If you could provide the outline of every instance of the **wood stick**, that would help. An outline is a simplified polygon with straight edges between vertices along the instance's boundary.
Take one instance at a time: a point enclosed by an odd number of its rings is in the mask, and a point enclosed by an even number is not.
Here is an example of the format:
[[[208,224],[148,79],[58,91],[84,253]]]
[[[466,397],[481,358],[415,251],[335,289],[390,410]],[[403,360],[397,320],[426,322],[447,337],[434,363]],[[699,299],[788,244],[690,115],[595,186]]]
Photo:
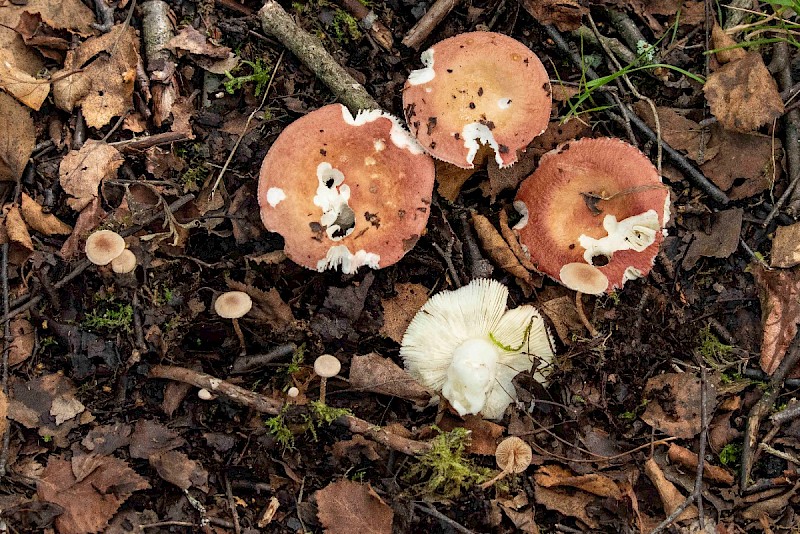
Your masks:
[[[391,52],[393,45],[393,37],[392,33],[378,18],[374,11],[368,8],[358,0],[336,0],[343,7],[352,15],[359,20],[359,26],[368,31],[375,41],[384,49]]]
[[[326,85],[342,104],[346,106],[354,113],[362,109],[380,109],[379,105],[360,83],[356,81],[327,51],[321,41],[298,26],[287,12],[274,0],[268,0],[258,13],[263,30],[277,39],[288,49]]]
[[[150,373],[151,378],[163,378],[191,384],[199,388],[204,388],[215,394],[224,396],[232,401],[265,414],[277,415],[283,407],[282,402],[240,387],[210,375],[182,367],[157,365],[151,368]],[[429,443],[408,439],[394,434],[355,416],[346,415],[339,418],[335,422],[348,428],[351,432],[364,435],[394,450],[409,455],[415,455],[428,451],[432,447]]]
[[[436,27],[452,9],[456,7],[463,0],[437,0],[402,40],[402,44],[413,49],[418,49]]]

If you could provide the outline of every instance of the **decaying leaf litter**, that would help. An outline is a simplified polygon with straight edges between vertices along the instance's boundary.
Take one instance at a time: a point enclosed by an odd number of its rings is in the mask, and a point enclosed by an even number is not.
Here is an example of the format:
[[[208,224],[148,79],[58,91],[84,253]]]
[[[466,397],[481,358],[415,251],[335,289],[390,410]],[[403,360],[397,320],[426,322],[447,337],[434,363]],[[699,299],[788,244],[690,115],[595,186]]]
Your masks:
[[[373,3],[313,1],[289,5],[218,2],[59,2],[0,3],[0,177],[3,181],[2,276],[6,303],[3,389],[0,524],[9,531],[110,532],[402,531],[647,532],[705,528],[706,532],[791,531],[798,528],[798,321],[798,142],[796,6],[766,3],[707,9],[702,2],[497,2]],[[403,86],[410,72],[423,67],[418,54],[441,40],[471,31],[493,31],[516,38],[538,55],[549,74],[553,105],[550,124],[512,167],[499,169],[490,150],[475,155],[487,168],[463,170],[436,163],[437,182],[425,231],[399,262],[383,269],[316,273],[285,258],[282,239],[262,226],[257,195],[258,167],[277,137],[291,122],[333,102],[403,115]],[[609,294],[582,297],[536,272],[513,228],[520,216],[511,206],[520,183],[561,143],[585,137],[616,137],[642,149],[659,169],[669,190],[672,215],[652,273]],[[554,337],[555,356],[544,385],[526,370],[513,379],[517,400],[495,421],[432,405],[437,395],[405,373],[399,351],[405,329],[429,297],[486,276],[509,287],[509,309],[531,304],[540,309]],[[131,276],[86,261],[83,243],[97,228],[118,231],[139,265]],[[531,465],[519,472],[494,457],[498,444],[511,436],[531,447]],[[216,298],[229,290],[248,294],[253,306],[242,319],[224,319],[214,312]],[[340,374],[321,380],[313,371],[314,360],[326,352],[343,363]],[[612,201],[601,191],[585,197],[588,210]]]

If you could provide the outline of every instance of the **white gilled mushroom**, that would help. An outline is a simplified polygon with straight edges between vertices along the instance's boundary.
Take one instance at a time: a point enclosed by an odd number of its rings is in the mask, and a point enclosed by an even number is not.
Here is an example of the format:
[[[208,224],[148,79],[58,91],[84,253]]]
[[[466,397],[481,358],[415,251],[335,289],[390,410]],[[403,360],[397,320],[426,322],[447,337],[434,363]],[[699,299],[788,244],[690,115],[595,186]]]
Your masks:
[[[240,291],[229,291],[219,296],[214,303],[215,312],[221,317],[225,318],[232,319],[234,328],[240,343],[241,350],[239,355],[245,355],[246,351],[244,337],[237,320],[247,314],[252,309],[252,299],[248,294]]]
[[[299,390],[297,387],[291,386],[287,391],[287,397],[294,399],[298,397],[299,395]]]
[[[101,230],[93,233],[86,239],[85,251],[87,258],[92,264],[103,266],[109,264],[125,250],[125,240],[118,234],[110,230]]]
[[[321,404],[325,404],[326,388],[327,379],[335,376],[341,371],[341,362],[335,357],[329,354],[324,354],[317,358],[314,363],[314,371],[321,379],[319,401]]]
[[[124,249],[119,255],[111,261],[111,266],[114,273],[121,274],[128,274],[133,272],[137,265],[137,260],[135,255],[130,249]]]
[[[414,317],[404,335],[400,352],[408,372],[425,387],[441,393],[461,416],[480,413],[486,419],[499,419],[516,396],[512,380],[518,373],[531,370],[536,357],[544,365],[550,364],[553,356],[552,341],[541,316],[534,307],[527,305],[510,310],[505,309],[509,290],[496,280],[478,279],[455,291],[444,291],[432,297]],[[539,370],[533,376],[542,383],[547,380]]]

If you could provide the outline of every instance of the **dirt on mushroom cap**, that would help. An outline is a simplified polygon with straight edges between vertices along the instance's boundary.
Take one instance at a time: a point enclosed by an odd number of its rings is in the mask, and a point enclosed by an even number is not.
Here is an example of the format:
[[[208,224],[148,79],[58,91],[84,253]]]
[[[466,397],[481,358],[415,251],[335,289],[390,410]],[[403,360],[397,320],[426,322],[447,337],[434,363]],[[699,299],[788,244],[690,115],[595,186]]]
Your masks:
[[[443,40],[424,53],[423,60],[430,66],[413,72],[405,86],[403,94],[404,114],[410,129],[428,152],[435,157],[462,168],[472,168],[472,160],[480,142],[494,146],[496,162],[501,166],[509,166],[517,161],[517,151],[525,148],[531,140],[546,129],[549,119],[552,100],[548,74],[538,57],[519,41],[504,35],[490,32],[471,32]]]
[[[650,160],[636,148],[618,139],[596,138],[565,143],[542,157],[539,167],[520,187],[515,200],[524,202],[530,215],[527,223],[519,230],[521,242],[528,248],[532,260],[540,271],[563,283],[560,277],[561,267],[573,263],[592,264],[608,278],[607,293],[622,286],[626,280],[645,275],[649,272],[664,236],[662,230],[668,218],[669,192]],[[596,243],[609,236],[608,225],[621,227],[627,225],[632,227],[630,236],[625,236],[627,250],[616,250],[610,257],[586,259],[587,243]],[[634,243],[641,232],[649,234],[644,243]]]
[[[344,106],[335,103],[308,114],[288,126],[273,144],[262,165],[258,193],[262,221],[268,230],[280,233],[285,239],[285,252],[290,259],[307,268],[320,270],[341,265],[344,272],[354,272],[362,264],[381,269],[396,262],[416,243],[427,222],[434,180],[434,163],[395,119],[379,111],[362,113],[353,118]],[[344,202],[351,211],[349,220],[323,221],[326,202]],[[339,225],[342,231],[329,235],[331,225]]]

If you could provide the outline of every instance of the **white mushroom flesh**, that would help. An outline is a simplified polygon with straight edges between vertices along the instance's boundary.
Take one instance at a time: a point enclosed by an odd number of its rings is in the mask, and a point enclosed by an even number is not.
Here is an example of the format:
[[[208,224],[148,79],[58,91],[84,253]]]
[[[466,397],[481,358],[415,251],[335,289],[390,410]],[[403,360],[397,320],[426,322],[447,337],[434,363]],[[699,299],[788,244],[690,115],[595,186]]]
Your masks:
[[[617,221],[616,217],[610,214],[606,215],[603,221],[603,226],[608,235],[599,239],[584,235],[579,236],[579,244],[585,249],[584,260],[592,266],[594,257],[601,256],[611,259],[615,252],[623,250],[634,250],[640,253],[655,242],[656,234],[661,228],[657,212],[651,209],[641,214],[629,217],[621,221]]]
[[[471,166],[481,144],[487,144],[494,150],[496,163],[502,168],[508,166],[503,164],[503,160],[499,150],[499,145],[495,139],[490,128],[485,124],[474,122],[464,126],[461,135],[464,140],[464,145],[468,150],[466,160]]]
[[[271,187],[267,192],[267,201],[270,206],[274,208],[282,201],[287,198],[285,192],[280,188],[275,187]]]
[[[430,48],[422,53],[420,57],[421,61],[425,67],[421,69],[413,70],[409,75],[407,80],[410,85],[419,85],[431,82],[435,78],[434,63],[434,49]]]
[[[365,265],[373,269],[379,269],[380,255],[363,250],[359,250],[355,253],[351,253],[347,246],[343,245],[337,245],[331,247],[328,251],[325,258],[317,262],[317,271],[322,272],[328,269],[335,269],[340,266],[343,274],[354,274],[360,267]]]
[[[327,162],[321,162],[317,168],[318,187],[313,200],[314,204],[322,209],[322,215],[319,223],[324,227],[329,238],[334,241],[341,240],[352,232],[354,228],[355,214],[348,204],[350,196],[350,189],[348,185],[343,183],[345,178],[342,172],[334,168]]]
[[[459,345],[453,353],[453,359],[447,371],[447,378],[442,389],[442,393],[460,415],[479,413],[483,409],[489,390],[494,384],[499,353],[498,347],[489,340],[484,338],[471,338]]]

